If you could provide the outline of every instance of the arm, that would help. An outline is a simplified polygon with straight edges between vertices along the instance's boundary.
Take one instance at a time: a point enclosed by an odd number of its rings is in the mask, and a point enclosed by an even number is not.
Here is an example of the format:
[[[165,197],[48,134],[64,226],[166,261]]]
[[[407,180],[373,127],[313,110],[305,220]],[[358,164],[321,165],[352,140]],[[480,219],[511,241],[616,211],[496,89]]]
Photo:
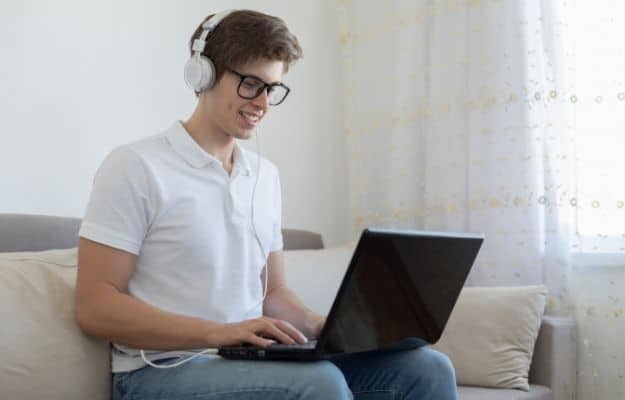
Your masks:
[[[260,336],[272,336],[283,342],[291,342],[299,334],[287,323],[267,318],[262,318],[229,324],[221,324],[201,319],[164,312],[128,294],[128,283],[135,269],[137,257],[133,254],[81,238],[79,243],[78,270],[75,297],[75,317],[80,328],[87,334],[134,348],[166,350],[202,348],[246,342],[266,347],[270,342]]]
[[[270,253],[268,258],[267,265],[269,273],[267,292],[263,305],[264,315],[275,318],[289,321],[308,338],[313,338],[318,336],[325,322],[325,317],[313,312],[305,306],[292,290],[287,287],[284,272],[283,250],[279,250]],[[261,278],[264,285],[264,275],[267,271],[263,271]]]

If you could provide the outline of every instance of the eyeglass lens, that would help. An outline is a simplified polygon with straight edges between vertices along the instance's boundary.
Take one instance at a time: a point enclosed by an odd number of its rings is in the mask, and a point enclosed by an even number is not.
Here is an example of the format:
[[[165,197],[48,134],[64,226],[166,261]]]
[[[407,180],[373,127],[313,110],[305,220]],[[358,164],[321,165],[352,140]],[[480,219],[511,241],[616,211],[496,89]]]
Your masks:
[[[238,93],[241,97],[248,99],[256,98],[265,88],[265,83],[253,77],[245,77],[239,86]],[[276,85],[269,88],[268,98],[269,96],[269,104],[274,105],[279,104],[283,100],[287,93],[287,91],[284,87]]]

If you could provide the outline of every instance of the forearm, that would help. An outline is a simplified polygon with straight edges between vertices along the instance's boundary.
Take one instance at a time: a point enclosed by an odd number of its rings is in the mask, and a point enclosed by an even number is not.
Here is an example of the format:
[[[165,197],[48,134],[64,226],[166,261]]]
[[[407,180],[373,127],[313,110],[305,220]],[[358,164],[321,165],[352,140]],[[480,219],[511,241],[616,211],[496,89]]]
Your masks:
[[[307,338],[312,338],[316,336],[319,323],[324,317],[312,311],[304,305],[300,299],[287,286],[281,286],[268,292],[264,302],[264,315],[270,317],[288,321],[304,334]]]
[[[89,298],[98,299],[87,302],[77,302],[76,316],[81,329],[86,333],[93,336],[133,348],[161,350],[190,349],[197,348],[212,347],[217,345],[214,333],[219,324],[197,318],[179,315],[162,311],[132,296],[113,290],[102,289],[99,293],[92,293]]]

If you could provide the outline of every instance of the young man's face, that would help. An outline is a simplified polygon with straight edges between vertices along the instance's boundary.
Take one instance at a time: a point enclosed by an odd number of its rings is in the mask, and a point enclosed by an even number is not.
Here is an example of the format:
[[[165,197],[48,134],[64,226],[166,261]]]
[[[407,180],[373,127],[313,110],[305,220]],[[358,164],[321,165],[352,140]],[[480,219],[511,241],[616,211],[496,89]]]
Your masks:
[[[234,69],[236,73],[226,70],[214,88],[208,91],[206,95],[211,96],[209,115],[211,115],[214,126],[224,135],[239,139],[249,139],[269,110],[269,101],[266,90],[254,99],[247,99],[240,97],[237,91],[242,78],[235,73],[253,76],[269,84],[281,82],[283,71],[283,62],[275,61],[259,60]]]

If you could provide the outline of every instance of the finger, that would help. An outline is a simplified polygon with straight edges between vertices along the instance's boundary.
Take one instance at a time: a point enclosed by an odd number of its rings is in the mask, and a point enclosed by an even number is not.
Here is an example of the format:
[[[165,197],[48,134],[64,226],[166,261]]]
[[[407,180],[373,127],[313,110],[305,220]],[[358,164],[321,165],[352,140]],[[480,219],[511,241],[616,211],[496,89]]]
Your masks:
[[[272,322],[283,332],[293,339],[293,341],[302,344],[307,343],[308,340],[304,334],[296,328],[289,322],[285,320],[281,320],[268,317],[263,317],[263,318]]]
[[[262,347],[267,347],[273,343],[274,343],[274,341],[269,339],[263,338],[257,335],[256,333],[252,332],[248,332],[243,338],[243,342]]]
[[[291,324],[290,322],[282,320],[277,320],[276,323],[279,328],[288,335],[293,338],[295,342],[302,344],[307,343],[307,339],[305,335]]]
[[[282,343],[288,344],[292,344],[296,343],[295,338],[291,336],[286,332],[279,327],[278,322],[269,321],[265,321],[264,325],[262,329],[262,333],[271,337]]]

